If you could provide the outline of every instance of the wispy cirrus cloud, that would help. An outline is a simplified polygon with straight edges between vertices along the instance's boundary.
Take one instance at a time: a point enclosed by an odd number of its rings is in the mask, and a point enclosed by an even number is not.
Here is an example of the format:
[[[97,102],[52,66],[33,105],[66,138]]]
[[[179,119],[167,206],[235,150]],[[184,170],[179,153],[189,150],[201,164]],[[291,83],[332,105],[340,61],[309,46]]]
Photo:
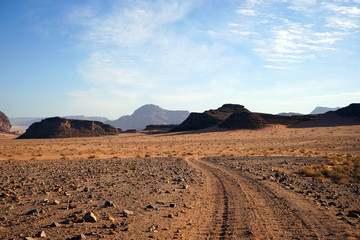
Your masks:
[[[358,6],[345,1],[332,1],[300,0],[293,1],[281,0],[277,0],[262,2],[250,0],[234,12],[239,15],[239,22],[234,21],[227,25],[229,33],[238,38],[242,35],[251,35],[251,38],[246,38],[247,43],[250,48],[267,62],[264,66],[268,68],[277,69],[291,69],[297,64],[310,59],[315,59],[324,53],[338,50],[337,44],[346,40],[351,31],[351,35],[357,34],[356,31],[359,27],[359,22],[360,10]]]

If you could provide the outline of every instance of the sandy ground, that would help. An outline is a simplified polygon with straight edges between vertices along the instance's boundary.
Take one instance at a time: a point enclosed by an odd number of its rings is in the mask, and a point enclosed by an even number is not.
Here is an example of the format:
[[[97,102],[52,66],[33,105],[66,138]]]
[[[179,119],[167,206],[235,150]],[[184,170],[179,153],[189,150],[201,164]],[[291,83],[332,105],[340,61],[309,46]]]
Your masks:
[[[0,211],[0,239],[23,239],[30,237],[37,239],[232,239],[360,239],[360,219],[352,213],[360,211],[360,186],[348,184],[344,185],[316,181],[297,174],[299,170],[309,165],[321,163],[329,156],[359,155],[360,141],[360,126],[351,126],[308,128],[288,128],[277,126],[255,131],[246,130],[230,131],[199,131],[188,133],[167,133],[159,134],[139,133],[93,138],[30,140],[16,140],[14,135],[4,134],[0,135]],[[96,222],[86,222],[83,217],[90,211],[96,216]]]
[[[350,154],[359,155],[360,149],[360,125],[349,126],[306,128],[287,128],[283,126],[274,126],[259,130],[218,131],[214,128],[210,131],[200,131],[176,133],[154,134],[141,132],[137,133],[125,133],[114,136],[87,138],[57,139],[48,139],[14,140],[15,135],[0,135],[0,160],[18,160],[67,159],[119,158],[166,157],[180,157],[196,155],[200,157],[213,156],[302,156],[310,157],[319,156],[331,156],[341,154]]]

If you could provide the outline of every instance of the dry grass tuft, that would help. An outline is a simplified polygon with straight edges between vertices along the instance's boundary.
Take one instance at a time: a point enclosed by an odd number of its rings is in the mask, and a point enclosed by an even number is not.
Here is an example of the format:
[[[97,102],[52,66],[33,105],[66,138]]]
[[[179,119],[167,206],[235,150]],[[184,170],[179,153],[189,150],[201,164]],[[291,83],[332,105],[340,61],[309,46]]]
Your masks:
[[[336,156],[328,158],[326,163],[319,165],[309,166],[301,170],[300,173],[308,177],[312,177],[317,180],[325,180],[341,184],[360,184],[360,157],[353,157],[350,153],[346,157]]]

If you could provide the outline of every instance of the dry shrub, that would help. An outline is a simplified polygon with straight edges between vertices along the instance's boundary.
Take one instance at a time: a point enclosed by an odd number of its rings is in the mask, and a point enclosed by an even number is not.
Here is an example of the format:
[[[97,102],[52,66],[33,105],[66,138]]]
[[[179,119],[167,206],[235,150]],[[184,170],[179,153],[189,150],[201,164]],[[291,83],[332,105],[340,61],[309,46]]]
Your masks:
[[[343,158],[339,156],[332,157],[327,160],[326,164],[324,163],[320,165],[309,166],[301,170],[300,173],[308,177],[312,177],[317,180],[327,180],[331,181],[335,183],[344,184],[360,184],[360,157],[354,157],[351,155],[347,155],[347,157]]]

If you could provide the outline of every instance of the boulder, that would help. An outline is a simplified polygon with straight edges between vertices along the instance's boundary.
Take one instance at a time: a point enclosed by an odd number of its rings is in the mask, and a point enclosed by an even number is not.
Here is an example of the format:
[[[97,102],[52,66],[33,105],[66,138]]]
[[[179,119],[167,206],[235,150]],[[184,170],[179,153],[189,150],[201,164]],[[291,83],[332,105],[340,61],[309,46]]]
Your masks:
[[[0,133],[1,131],[5,132],[9,132],[11,128],[11,125],[9,119],[4,113],[0,111]]]

